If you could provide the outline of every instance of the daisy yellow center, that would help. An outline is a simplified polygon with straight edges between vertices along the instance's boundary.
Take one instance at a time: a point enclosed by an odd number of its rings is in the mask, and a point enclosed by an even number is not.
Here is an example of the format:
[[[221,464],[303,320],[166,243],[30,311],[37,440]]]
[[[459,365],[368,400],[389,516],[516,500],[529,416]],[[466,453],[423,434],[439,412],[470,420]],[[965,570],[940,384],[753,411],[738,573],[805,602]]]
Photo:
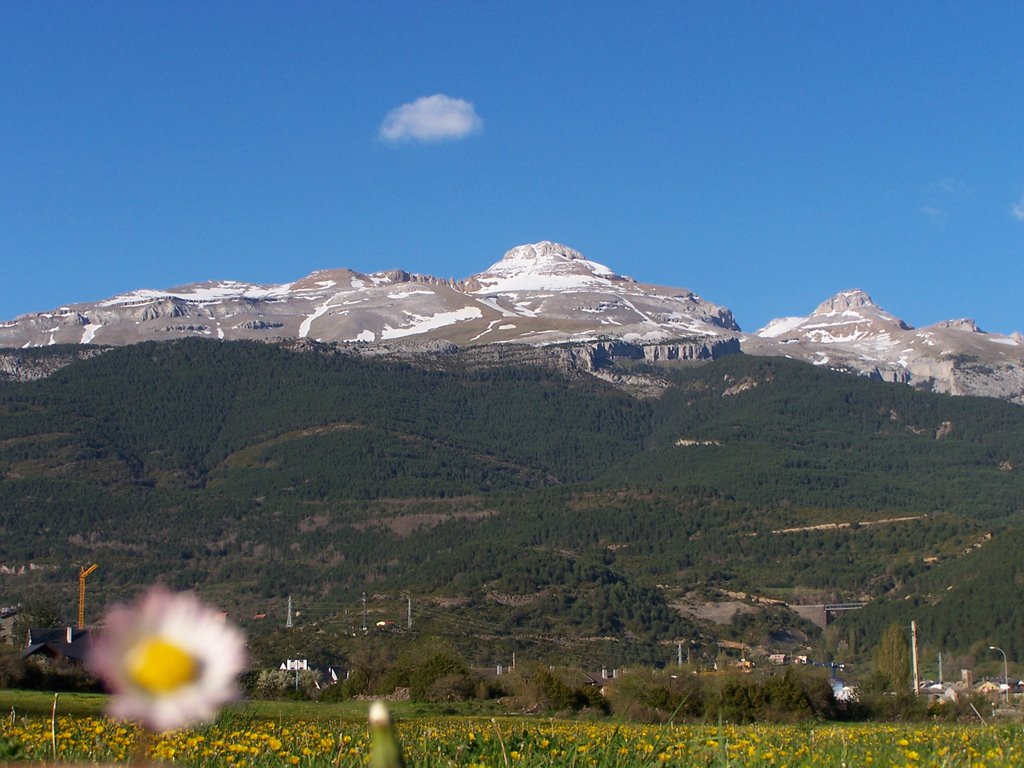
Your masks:
[[[200,665],[197,659],[179,646],[159,638],[151,638],[143,641],[133,648],[126,660],[127,670],[131,678],[137,685],[153,694],[164,694],[196,680],[200,673]]]

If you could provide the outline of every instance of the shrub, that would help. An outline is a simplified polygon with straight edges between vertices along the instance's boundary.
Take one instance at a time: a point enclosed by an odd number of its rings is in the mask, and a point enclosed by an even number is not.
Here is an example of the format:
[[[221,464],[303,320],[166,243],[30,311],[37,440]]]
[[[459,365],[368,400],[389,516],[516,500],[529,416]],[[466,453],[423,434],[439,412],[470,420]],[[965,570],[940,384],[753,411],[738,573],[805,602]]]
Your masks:
[[[651,722],[664,722],[686,718],[699,717],[703,711],[703,692],[700,679],[693,675],[684,674],[674,675],[664,671],[637,669],[624,674],[610,689],[609,695],[614,713],[627,719]]]
[[[578,711],[586,708],[607,711],[608,706],[598,689],[594,686],[583,683],[583,673],[578,670],[568,669],[556,670],[540,664],[522,665],[509,676],[506,683],[512,691],[511,695],[514,705],[525,711],[547,710],[552,711]]]
[[[26,672],[25,664],[20,654],[15,650],[4,646],[0,646],[0,688],[12,688],[20,686],[25,676]]]
[[[32,656],[24,661],[24,673],[18,685],[25,689],[61,692],[101,692],[103,688],[101,683],[87,670],[81,666],[61,660],[55,660],[39,656]]]
[[[815,671],[798,671],[791,666],[782,674],[773,674],[764,678],[732,676],[721,681],[717,690],[710,693],[705,702],[705,711],[708,716],[735,723],[746,723],[758,721],[790,722],[811,717],[829,718],[835,715],[836,707],[831,687],[823,674]]]
[[[309,670],[301,670],[295,671],[276,669],[262,669],[257,674],[253,692],[254,697],[264,699],[293,698],[313,698],[317,689],[318,676],[316,672]]]

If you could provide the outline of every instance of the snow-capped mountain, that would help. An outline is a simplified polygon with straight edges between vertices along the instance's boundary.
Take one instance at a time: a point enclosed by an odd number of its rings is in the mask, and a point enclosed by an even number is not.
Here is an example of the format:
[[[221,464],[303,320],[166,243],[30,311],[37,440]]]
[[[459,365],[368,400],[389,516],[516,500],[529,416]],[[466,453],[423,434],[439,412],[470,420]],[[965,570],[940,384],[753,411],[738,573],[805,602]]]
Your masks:
[[[0,323],[0,347],[27,347],[57,344],[112,345],[195,336],[223,339],[308,340],[373,344],[443,340],[460,345],[503,343],[544,345],[600,342],[595,355],[641,354],[651,360],[716,356],[740,350],[754,354],[787,356],[839,369],[950,393],[992,396],[1024,404],[1024,337],[983,333],[972,320],[954,320],[916,330],[875,304],[863,290],[844,291],[825,301],[808,316],[779,318],[753,334],[742,334],[730,310],[707,301],[688,290],[639,283],[565,246],[546,241],[515,247],[484,271],[463,280],[445,280],[398,270],[365,274],[346,269],[321,270],[289,284],[267,286],[229,281],[197,283],[165,290],[138,290],[93,303],[74,304]],[[604,342],[631,342],[630,352]]]
[[[838,369],[846,369],[886,380],[907,383],[941,392],[997,397],[1024,404],[1024,338],[1018,333],[1008,336],[983,332],[972,319],[951,320],[916,330],[876,305],[865,291],[852,290],[839,293],[822,303],[808,316],[776,319],[752,335],[742,339],[743,350],[754,354],[783,355]]]
[[[460,344],[507,342],[542,344],[610,338],[655,342],[666,339],[729,336],[739,331],[730,311],[705,301],[689,291],[641,284],[556,243],[544,242],[516,247],[485,271],[459,282],[399,271],[366,274],[344,269],[317,272],[287,285],[265,286],[228,281],[199,283],[166,290],[139,290],[95,303],[68,305],[49,312],[25,315],[0,326],[0,346],[21,347],[63,343],[119,345],[146,340],[196,336],[224,339],[279,339],[306,338],[329,342],[380,342],[403,338],[442,338]]]

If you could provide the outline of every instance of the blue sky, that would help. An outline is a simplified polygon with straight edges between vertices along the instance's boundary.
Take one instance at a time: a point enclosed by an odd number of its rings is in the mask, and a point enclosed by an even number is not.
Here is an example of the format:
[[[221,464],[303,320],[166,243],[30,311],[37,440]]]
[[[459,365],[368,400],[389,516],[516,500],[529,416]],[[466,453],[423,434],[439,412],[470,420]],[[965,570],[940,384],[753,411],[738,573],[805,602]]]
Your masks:
[[[731,308],[746,331],[778,316],[804,313],[838,290],[858,287],[914,326],[968,315],[993,332],[1024,330],[1019,295],[1024,276],[1024,6],[1018,2],[443,2],[30,2],[0,0],[0,319],[138,288],[164,288],[207,278],[283,283],[322,268],[403,269],[452,278],[480,272],[516,244],[553,239],[640,281],[683,287]]]

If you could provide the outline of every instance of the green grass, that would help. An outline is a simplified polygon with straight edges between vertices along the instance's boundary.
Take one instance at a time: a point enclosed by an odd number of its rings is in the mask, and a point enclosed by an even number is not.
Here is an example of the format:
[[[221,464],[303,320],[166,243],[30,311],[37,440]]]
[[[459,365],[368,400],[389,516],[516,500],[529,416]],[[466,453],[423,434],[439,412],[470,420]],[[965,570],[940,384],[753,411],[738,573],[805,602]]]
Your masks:
[[[335,720],[345,722],[365,722],[370,702],[353,700],[334,702],[277,700],[246,700],[227,706],[224,712],[225,716],[240,719],[283,721],[318,720]],[[495,702],[481,702],[472,701],[453,704],[430,704],[407,702],[396,702],[389,705],[395,716],[400,719],[418,719],[440,717],[490,716],[503,714],[504,710]],[[0,715],[8,715],[13,710],[16,716],[52,716],[55,693],[23,690],[0,689]],[[103,715],[108,696],[104,694],[74,693],[59,693],[57,697],[57,715],[64,716],[94,717]]]
[[[12,710],[19,716],[28,715],[52,715],[55,695],[57,696],[57,715],[98,716],[103,715],[103,710],[108,697],[102,694],[78,693],[65,693],[55,694],[51,692],[4,689],[0,689],[0,712],[9,716]]]

